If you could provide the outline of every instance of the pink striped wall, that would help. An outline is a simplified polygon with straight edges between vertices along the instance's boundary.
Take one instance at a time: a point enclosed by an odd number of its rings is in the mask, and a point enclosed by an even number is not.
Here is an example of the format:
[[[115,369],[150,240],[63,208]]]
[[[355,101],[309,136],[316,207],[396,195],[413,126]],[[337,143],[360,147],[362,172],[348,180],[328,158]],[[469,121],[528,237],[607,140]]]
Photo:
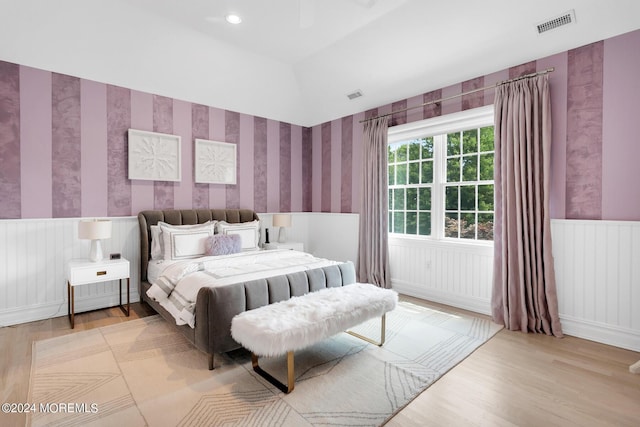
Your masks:
[[[81,158],[80,121],[80,80],[69,76],[53,73],[52,78],[52,175],[53,217],[72,217],[81,215],[81,199],[76,195],[81,194],[80,176]]]
[[[34,217],[52,217],[52,185],[42,185],[43,182],[51,183],[52,171],[52,109],[50,100],[52,73],[0,62],[0,68],[10,65],[19,71],[19,99],[13,108],[13,113],[20,119],[14,154],[6,157],[6,151],[1,148],[0,166],[0,175],[4,175],[5,166],[15,165],[19,168],[14,176],[18,185],[11,189],[2,188],[2,202],[0,208],[7,218]],[[10,142],[6,135],[0,135],[0,148]],[[30,114],[20,114],[20,110],[30,110]],[[29,156],[20,156],[21,152],[29,153]],[[4,107],[5,101],[1,111],[12,111]],[[21,213],[28,213],[24,217]],[[0,94],[0,99],[5,98]],[[4,73],[0,73],[0,79]]]
[[[361,158],[352,154],[362,152],[362,118],[381,114],[491,85],[497,82],[551,67],[556,69],[550,76],[553,124],[550,207],[552,218],[620,220],[640,220],[640,167],[640,147],[637,136],[638,107],[640,98],[640,57],[637,53],[640,48],[640,30],[533,61],[410,98],[394,102],[363,113],[314,126],[311,131],[315,152],[322,154],[315,155],[312,186],[314,211],[346,212],[358,212],[360,208],[359,189],[361,185]],[[395,115],[390,123],[396,125],[460,111],[493,103],[494,90],[490,89]],[[333,203],[339,195],[341,203]],[[339,158],[335,156],[336,151],[342,152]],[[344,202],[351,199],[351,204]]]
[[[107,86],[107,141],[108,151],[107,155],[108,173],[108,187],[106,196],[108,199],[107,216],[123,216],[133,214],[131,207],[132,203],[131,183],[127,176],[127,161],[126,132],[131,126],[131,90],[113,86]],[[75,196],[81,198],[81,193]],[[154,130],[152,128],[142,130]],[[150,209],[155,207],[151,204]]]
[[[603,135],[602,180],[603,193],[602,198],[602,217],[624,220],[638,220],[640,209],[640,185],[638,159],[640,159],[640,140],[637,129],[640,118],[640,53],[640,34],[635,32],[604,40],[603,77],[603,108],[602,123]]]
[[[247,208],[262,212],[311,211],[312,130],[298,126],[105,84],[0,61],[0,218],[34,218],[128,216],[145,209],[188,208]],[[159,182],[128,179],[126,134],[129,128],[181,135],[182,177],[181,182]],[[238,144],[237,185],[196,184],[193,177],[193,147],[195,138],[218,140]]]
[[[453,95],[537,70],[556,67],[550,76],[553,120],[551,213],[553,218],[640,220],[640,194],[638,161],[640,154],[636,128],[640,82],[640,58],[636,53],[640,46],[640,31],[633,32],[527,63],[308,128],[76,78],[0,61],[0,218],[39,218],[77,216],[121,216],[152,208],[252,208],[259,212],[298,211],[333,212],[358,212],[361,203],[362,119]],[[126,132],[130,128],[171,133],[182,136],[183,178],[179,183],[131,181],[127,178]],[[225,186],[193,183],[193,138],[210,139],[238,144],[237,184]],[[493,89],[404,112],[393,118],[394,126],[493,103]]]
[[[21,180],[20,143],[21,118],[19,109],[20,101],[20,69],[13,64],[0,63],[0,157],[1,161],[0,168],[0,194],[2,194],[2,205],[9,216],[18,218],[21,214],[21,196],[22,184]]]
[[[80,199],[81,205],[81,216],[98,216],[107,211],[107,198],[102,196],[108,192],[108,174],[106,158],[107,158],[107,91],[105,85],[86,80],[80,80],[80,105],[84,106],[83,114],[81,114],[80,145],[80,153],[81,159],[80,164],[84,166],[80,168],[80,193],[84,196]]]
[[[208,107],[202,105],[194,104],[192,106],[191,118],[192,120],[192,139],[209,139],[209,111]],[[209,184],[195,183],[194,182],[192,192],[192,207],[196,209],[205,209],[209,207]]]
[[[603,110],[603,42],[598,42],[568,52],[567,107],[567,156],[566,212],[567,218],[594,219],[602,219],[602,170],[603,136],[602,120]]]

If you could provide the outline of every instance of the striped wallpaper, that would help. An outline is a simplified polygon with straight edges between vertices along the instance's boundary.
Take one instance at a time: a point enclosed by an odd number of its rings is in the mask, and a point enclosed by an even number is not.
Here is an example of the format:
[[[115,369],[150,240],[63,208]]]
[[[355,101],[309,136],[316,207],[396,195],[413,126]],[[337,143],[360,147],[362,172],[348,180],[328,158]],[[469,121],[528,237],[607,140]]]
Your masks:
[[[635,129],[640,95],[640,55],[640,31],[636,31],[550,56],[308,128],[168,98],[0,61],[0,218],[34,218],[132,215],[143,209],[158,208],[244,207],[260,212],[297,211],[357,213],[360,209],[362,119],[486,86],[538,70],[555,67],[550,76],[553,124],[550,207],[552,218],[627,220],[640,220],[640,186],[634,185],[638,181],[640,150]],[[183,180],[177,183],[127,180],[126,131],[130,128],[181,135]],[[237,186],[207,185],[193,183],[192,147],[195,137],[238,143],[239,162]],[[493,103],[493,89],[396,114],[390,124],[397,125]]]
[[[311,130],[303,127],[178,100],[0,61],[0,218],[40,218],[130,216],[143,209],[190,208],[249,208],[260,212],[311,211],[311,181],[307,171],[311,170],[312,156]],[[128,180],[126,131],[130,128],[180,135],[182,139],[182,180],[178,183]],[[193,142],[195,138],[210,139],[238,144],[237,185],[195,184],[193,177]]]
[[[390,104],[359,114],[313,126],[314,156],[313,171],[313,211],[334,212],[358,212],[361,169],[362,125],[358,122],[364,118],[398,110],[495,84],[500,81],[552,67],[556,70],[549,75],[552,100],[553,136],[551,160],[551,214],[553,218],[572,219],[640,220],[640,186],[634,184],[640,181],[640,147],[636,129],[640,96],[640,55],[636,54],[640,46],[640,30],[629,33],[551,56],[533,61]],[[493,103],[494,91],[491,89],[394,115],[389,125],[393,126],[482,106]]]

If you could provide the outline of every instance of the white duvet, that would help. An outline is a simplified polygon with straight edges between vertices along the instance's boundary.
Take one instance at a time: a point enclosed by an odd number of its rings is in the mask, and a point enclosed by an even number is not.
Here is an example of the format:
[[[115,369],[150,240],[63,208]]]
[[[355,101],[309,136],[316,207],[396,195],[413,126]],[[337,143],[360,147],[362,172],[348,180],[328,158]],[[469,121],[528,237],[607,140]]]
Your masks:
[[[265,250],[267,251],[244,252],[232,255],[203,257],[195,259],[155,264],[155,268],[166,266],[153,282],[146,294],[156,301],[176,318],[176,325],[187,324],[195,328],[195,301],[200,288],[220,286],[252,280],[287,274],[337,264],[336,261],[318,258],[306,253],[289,250]]]

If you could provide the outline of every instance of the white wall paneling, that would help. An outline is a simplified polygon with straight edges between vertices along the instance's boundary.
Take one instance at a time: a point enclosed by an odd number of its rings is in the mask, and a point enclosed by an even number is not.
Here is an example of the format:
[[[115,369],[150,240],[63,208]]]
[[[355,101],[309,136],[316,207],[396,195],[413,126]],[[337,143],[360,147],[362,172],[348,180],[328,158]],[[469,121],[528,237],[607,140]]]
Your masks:
[[[77,225],[80,218],[65,219],[25,219],[0,221],[0,326],[4,326],[67,315],[66,266],[69,259],[84,258],[88,257],[90,241],[77,239]],[[306,251],[318,256],[342,261],[351,260],[355,262],[357,253],[358,214],[306,213],[292,213],[292,226],[288,231],[288,240],[302,242]],[[105,256],[116,251],[131,262],[131,302],[139,301],[139,239],[137,217],[113,217],[112,238],[101,242]],[[76,313],[116,305],[119,298],[118,281],[95,284],[79,287],[75,294]],[[264,227],[271,227],[271,214],[259,214]],[[277,228],[271,228],[271,240],[277,240]]]
[[[5,220],[0,221],[0,326],[10,325],[60,316],[67,315],[66,265],[71,258],[88,258],[90,241],[77,239],[77,226],[79,218],[71,219],[39,219]],[[130,261],[131,275],[131,301],[138,301],[139,267],[139,238],[137,218],[133,217],[112,218],[112,237],[102,242],[103,250],[106,258],[111,253],[117,252]],[[118,282],[114,281],[83,286],[76,289],[75,300],[76,313],[118,304],[119,297]]]
[[[556,271],[560,317],[566,334],[634,350],[640,352],[640,222],[552,220],[553,249]],[[89,250],[89,241],[77,240],[77,225],[79,219],[0,220],[0,326],[67,315],[66,278],[66,263],[73,258],[85,258]],[[485,314],[490,314],[490,298],[493,269],[493,249],[491,245],[467,245],[391,237],[389,242],[391,276],[394,289],[401,293]],[[303,242],[306,251],[317,256],[342,261],[357,261],[358,215],[334,213],[292,213],[292,226],[288,231],[288,241]],[[139,267],[139,238],[137,217],[113,218],[112,238],[103,242],[104,253],[119,252],[131,262],[131,301],[138,301]],[[77,312],[118,304],[118,282],[79,287],[76,293]],[[271,226],[271,213],[259,214],[263,226],[271,229],[271,240],[277,240],[277,229]]]
[[[564,333],[570,335],[637,351],[640,351],[640,222],[614,221],[552,220],[553,249],[558,295],[559,312]],[[489,246],[478,246],[391,237],[390,242],[390,265],[393,286],[398,292],[485,314],[490,314],[490,298],[493,269],[493,248]]]
[[[348,213],[292,213],[292,226],[287,232],[287,241],[303,242],[305,251],[316,256],[341,261],[349,261],[356,262],[359,230],[359,215]],[[272,213],[262,213],[258,214],[262,223],[262,228],[270,228],[270,241],[278,241],[278,227],[272,227]],[[264,229],[261,236],[264,242]]]
[[[390,267],[393,288],[401,293],[485,314],[490,314],[490,296],[493,267],[493,246],[485,244],[462,244],[453,242],[393,237],[389,238],[389,249]]]
[[[564,333],[633,350],[640,351],[640,222],[617,221],[552,220],[553,251],[555,263],[559,310]]]

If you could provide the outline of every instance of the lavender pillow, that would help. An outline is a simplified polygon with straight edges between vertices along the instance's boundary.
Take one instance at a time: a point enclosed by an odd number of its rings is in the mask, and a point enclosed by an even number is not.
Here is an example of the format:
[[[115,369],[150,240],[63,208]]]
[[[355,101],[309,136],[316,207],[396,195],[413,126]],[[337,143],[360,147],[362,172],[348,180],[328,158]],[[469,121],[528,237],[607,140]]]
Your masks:
[[[216,234],[207,239],[206,244],[206,255],[213,256],[233,254],[241,252],[242,245],[241,236],[237,234]]]

